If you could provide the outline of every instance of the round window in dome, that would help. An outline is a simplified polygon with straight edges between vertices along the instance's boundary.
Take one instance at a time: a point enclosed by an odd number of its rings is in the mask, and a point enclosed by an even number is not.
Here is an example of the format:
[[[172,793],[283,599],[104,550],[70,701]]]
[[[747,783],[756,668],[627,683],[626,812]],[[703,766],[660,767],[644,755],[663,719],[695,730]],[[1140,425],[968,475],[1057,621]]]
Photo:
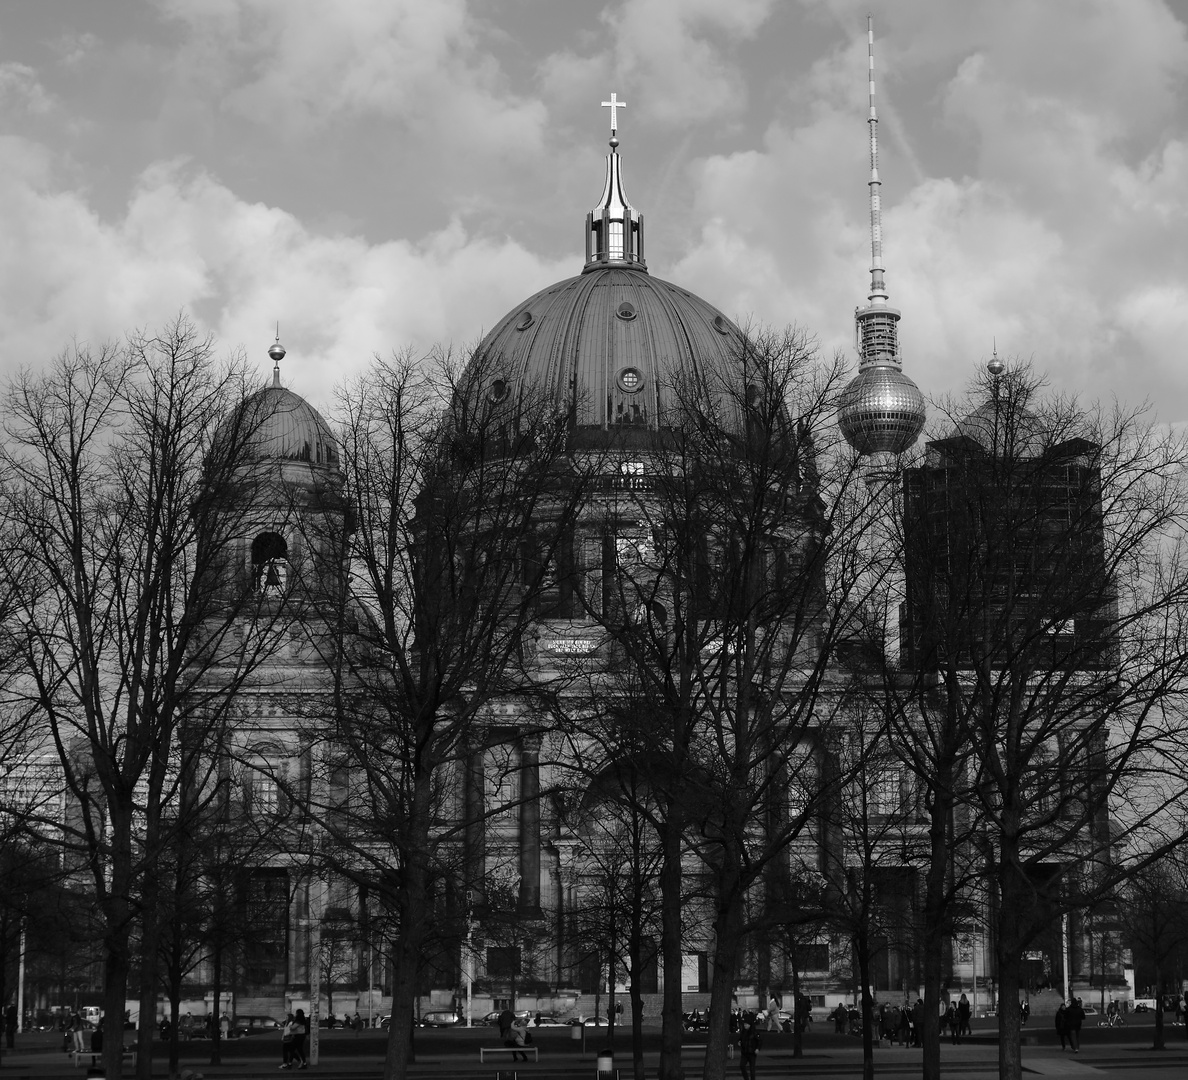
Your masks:
[[[494,379],[490,385],[488,391],[488,400],[494,403],[501,401],[508,395],[508,385],[506,381],[502,379]]]
[[[627,393],[634,393],[640,390],[644,383],[644,374],[634,367],[627,367],[618,372],[617,383],[621,390]]]
[[[721,334],[726,335],[730,334],[730,324],[720,313],[714,317],[712,324],[715,330]]]
[[[523,331],[532,326],[534,322],[534,317],[530,311],[524,310],[520,315],[515,327],[516,330]]]
[[[629,321],[635,319],[637,314],[636,310],[630,302],[624,301],[617,306],[616,313],[617,317],[625,321]]]

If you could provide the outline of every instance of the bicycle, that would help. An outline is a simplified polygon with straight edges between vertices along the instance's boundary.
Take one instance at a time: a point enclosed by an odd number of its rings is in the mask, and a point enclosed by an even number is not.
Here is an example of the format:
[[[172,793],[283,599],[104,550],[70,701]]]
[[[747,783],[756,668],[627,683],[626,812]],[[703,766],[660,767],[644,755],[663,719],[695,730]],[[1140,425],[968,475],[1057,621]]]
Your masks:
[[[1119,1012],[1114,1014],[1108,1014],[1098,1022],[1098,1026],[1114,1027],[1125,1026],[1125,1020]]]

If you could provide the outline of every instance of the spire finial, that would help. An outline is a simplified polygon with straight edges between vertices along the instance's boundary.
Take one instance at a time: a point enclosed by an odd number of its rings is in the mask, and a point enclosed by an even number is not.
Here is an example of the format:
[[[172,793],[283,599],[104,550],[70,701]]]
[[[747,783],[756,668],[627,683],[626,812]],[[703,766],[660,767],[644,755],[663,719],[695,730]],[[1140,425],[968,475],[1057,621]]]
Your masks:
[[[1005,365],[1001,359],[997,356],[996,343],[996,337],[992,339],[993,347],[992,359],[987,364],[987,369],[990,375],[996,379],[1005,371]]]
[[[586,271],[609,264],[626,265],[635,269],[646,270],[643,248],[643,216],[630,205],[623,190],[621,171],[621,160],[617,152],[617,110],[626,107],[626,103],[617,99],[617,93],[612,92],[609,101],[601,101],[601,106],[611,109],[611,137],[609,141],[610,151],[606,158],[606,179],[603,194],[597,206],[587,215],[586,230]]]
[[[613,148],[618,145],[616,136],[617,132],[617,109],[627,107],[627,103],[618,101],[616,93],[612,92],[610,96],[610,101],[601,102],[601,107],[606,107],[610,109],[611,129],[611,140],[610,144]]]
[[[281,385],[280,380],[279,363],[286,356],[286,351],[279,338],[279,322],[277,322],[276,329],[276,336],[273,345],[269,347],[268,354],[274,361],[273,386],[278,387]]]

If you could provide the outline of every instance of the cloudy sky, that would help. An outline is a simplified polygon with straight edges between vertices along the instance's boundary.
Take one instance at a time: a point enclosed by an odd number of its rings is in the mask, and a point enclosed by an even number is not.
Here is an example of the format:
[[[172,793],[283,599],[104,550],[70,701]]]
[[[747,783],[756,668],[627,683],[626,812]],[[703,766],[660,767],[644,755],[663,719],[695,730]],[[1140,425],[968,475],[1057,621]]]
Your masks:
[[[243,348],[265,368],[276,320],[288,350],[283,379],[317,404],[328,401],[335,381],[392,349],[469,344],[526,295],[582,268],[584,215],[601,191],[610,91],[629,104],[619,121],[627,194],[646,217],[648,266],[742,320],[809,327],[826,350],[852,350],[852,312],[868,290],[865,0],[40,0],[0,6],[0,375],[45,362],[73,339],[95,343],[188,311],[229,350]],[[929,397],[960,386],[991,353],[1032,358],[1056,386],[1094,398],[1151,399],[1163,421],[1188,421],[1188,6],[1179,0],[899,0],[875,6],[887,281],[900,323],[906,368]]]

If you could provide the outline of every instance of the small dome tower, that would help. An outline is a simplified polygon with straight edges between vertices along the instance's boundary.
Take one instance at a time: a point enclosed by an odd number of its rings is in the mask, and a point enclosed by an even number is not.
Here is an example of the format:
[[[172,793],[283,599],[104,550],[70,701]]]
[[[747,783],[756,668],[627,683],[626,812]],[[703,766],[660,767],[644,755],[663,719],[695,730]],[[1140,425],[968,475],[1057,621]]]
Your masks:
[[[855,311],[859,372],[844,391],[838,417],[839,426],[848,443],[863,455],[892,455],[904,452],[915,442],[924,424],[925,410],[923,396],[914,382],[903,373],[897,335],[900,312],[889,305],[884,279],[881,224],[880,181],[878,172],[873,40],[873,20],[868,18],[869,92],[869,117],[871,173],[869,182],[872,244],[871,285],[868,306]]]

